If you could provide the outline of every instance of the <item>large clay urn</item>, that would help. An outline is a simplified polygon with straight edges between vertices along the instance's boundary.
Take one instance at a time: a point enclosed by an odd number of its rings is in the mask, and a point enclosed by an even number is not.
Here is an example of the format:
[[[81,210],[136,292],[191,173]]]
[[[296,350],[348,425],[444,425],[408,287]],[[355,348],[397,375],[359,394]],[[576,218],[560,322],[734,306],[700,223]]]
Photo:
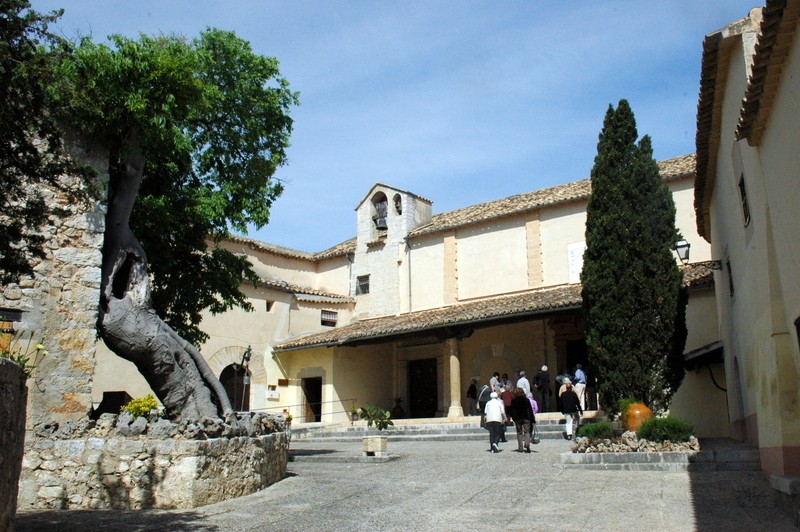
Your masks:
[[[652,411],[643,403],[634,403],[630,404],[623,414],[623,422],[627,430],[637,432],[643,423],[653,417]]]

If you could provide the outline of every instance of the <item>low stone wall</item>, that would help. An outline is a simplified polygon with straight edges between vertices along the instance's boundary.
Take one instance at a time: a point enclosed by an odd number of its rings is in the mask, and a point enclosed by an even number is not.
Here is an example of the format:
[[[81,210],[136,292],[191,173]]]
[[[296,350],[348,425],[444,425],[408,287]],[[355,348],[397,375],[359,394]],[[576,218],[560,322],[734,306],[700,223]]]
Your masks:
[[[0,530],[10,530],[16,507],[18,482],[22,460],[27,390],[23,371],[19,365],[6,359],[0,358]]]
[[[20,483],[19,508],[57,509],[103,508],[132,509],[152,508],[171,509],[193,508],[252,493],[280,480],[285,476],[288,450],[288,436],[284,431],[271,434],[200,440],[113,437],[109,438],[91,437],[79,440],[37,439],[27,444]]]

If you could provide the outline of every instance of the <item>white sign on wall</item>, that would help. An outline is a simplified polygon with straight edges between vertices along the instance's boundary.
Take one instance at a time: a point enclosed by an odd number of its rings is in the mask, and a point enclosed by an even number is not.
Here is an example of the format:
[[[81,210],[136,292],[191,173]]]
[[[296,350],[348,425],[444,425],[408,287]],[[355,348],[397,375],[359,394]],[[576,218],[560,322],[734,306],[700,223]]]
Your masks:
[[[569,275],[569,283],[580,283],[580,276],[583,264],[583,256],[586,246],[585,242],[578,242],[574,243],[568,244],[568,253]]]

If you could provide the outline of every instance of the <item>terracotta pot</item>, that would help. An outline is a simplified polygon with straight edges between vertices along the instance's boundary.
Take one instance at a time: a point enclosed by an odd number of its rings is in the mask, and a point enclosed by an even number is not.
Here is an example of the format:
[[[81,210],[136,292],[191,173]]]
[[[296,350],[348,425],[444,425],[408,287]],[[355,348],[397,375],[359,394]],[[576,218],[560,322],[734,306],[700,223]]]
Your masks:
[[[652,411],[643,403],[633,403],[627,408],[623,414],[623,422],[627,430],[635,432],[638,431],[642,424],[653,417]]]

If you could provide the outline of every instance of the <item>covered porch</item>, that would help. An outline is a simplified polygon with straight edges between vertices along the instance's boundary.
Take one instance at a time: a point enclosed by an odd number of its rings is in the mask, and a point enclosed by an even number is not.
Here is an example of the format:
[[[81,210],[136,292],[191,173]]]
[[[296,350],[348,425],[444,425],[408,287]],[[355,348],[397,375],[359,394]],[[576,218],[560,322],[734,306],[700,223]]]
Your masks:
[[[525,370],[530,381],[542,365],[547,365],[550,373],[551,411],[557,412],[555,377],[581,363],[588,371],[590,382],[587,388],[588,410],[597,408],[592,368],[587,361],[579,285],[571,284],[464,302],[446,307],[358,321],[332,330],[291,340],[274,347],[274,356],[289,379],[288,410],[298,422],[349,423],[351,407],[370,403],[392,411],[394,419],[442,419],[461,421],[469,418],[465,392],[473,378],[481,386],[496,371],[516,381],[518,370]]]

